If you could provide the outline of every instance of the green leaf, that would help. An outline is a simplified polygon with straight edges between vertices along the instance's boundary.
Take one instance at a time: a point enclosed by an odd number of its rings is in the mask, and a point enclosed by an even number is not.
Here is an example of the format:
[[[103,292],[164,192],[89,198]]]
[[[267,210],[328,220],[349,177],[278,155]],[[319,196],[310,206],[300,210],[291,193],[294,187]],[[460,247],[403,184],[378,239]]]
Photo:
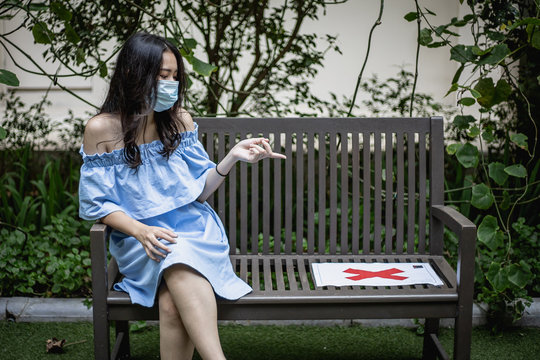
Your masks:
[[[466,25],[471,19],[472,18],[466,15],[462,20],[459,20],[455,17],[451,19],[451,24],[454,26],[458,27],[462,27]]]
[[[446,150],[449,155],[454,155],[462,146],[462,144],[460,143],[453,143],[455,144],[451,144],[446,147]]]
[[[418,13],[416,12],[408,12],[403,18],[409,22],[416,20],[418,17]]]
[[[518,26],[531,24],[536,25],[540,25],[540,19],[536,18],[528,17],[530,18],[525,18],[516,22],[510,26],[508,27],[508,31],[510,31],[518,27]]]
[[[104,62],[100,60],[99,63],[99,69],[100,77],[105,78],[107,76],[108,72],[107,64]]]
[[[454,84],[458,83],[460,77],[464,69],[464,65],[462,64],[458,69],[455,74],[452,80],[452,84]]]
[[[42,3],[31,3],[28,5],[28,9],[31,11],[38,11],[47,10],[48,8],[48,6],[44,2]]]
[[[496,218],[490,215],[484,216],[484,218],[478,228],[477,236],[479,241],[485,244],[489,249],[493,251],[502,245],[501,238],[496,235],[499,229],[498,223]]]
[[[191,65],[192,65],[194,71],[203,76],[210,76],[212,72],[216,71],[217,67],[213,65],[207,63],[200,60],[194,56],[190,56],[186,58]]]
[[[52,12],[53,12],[62,20],[66,21],[70,21],[72,18],[72,14],[65,6],[65,5],[59,2],[55,1],[50,4],[50,8]]]
[[[498,63],[506,57],[510,52],[510,51],[507,45],[503,43],[504,44],[499,44],[493,47],[493,48],[489,53],[489,54],[482,59],[477,63],[481,65],[485,64],[494,65]]]
[[[66,39],[70,42],[74,44],[76,44],[80,42],[80,38],[79,36],[73,28],[67,21],[65,24],[65,31]]]
[[[176,38],[171,37],[167,37],[166,40],[167,40],[171,43],[177,48],[180,48],[181,47],[180,44]]]
[[[470,124],[470,123],[474,123],[476,120],[473,116],[469,115],[456,115],[453,121],[453,123],[457,128],[461,130],[465,130],[469,128]]]
[[[527,177],[527,171],[525,167],[523,165],[519,164],[515,164],[507,167],[503,171],[509,175],[516,177],[523,178]]]
[[[474,138],[479,136],[480,134],[480,130],[478,126],[474,125],[475,126],[470,127],[467,133],[470,137]]]
[[[483,50],[479,47],[475,45],[475,46],[472,47],[472,51],[474,55],[481,56],[482,56],[489,53],[493,50],[493,47],[488,48]]]
[[[438,42],[433,42],[427,45],[428,48],[436,48],[445,46],[449,43],[446,41],[442,41]]]
[[[510,135],[510,140],[521,148],[527,150],[528,150],[528,138],[525,134],[519,133],[515,133]]]
[[[432,36],[431,35],[432,31],[428,28],[425,28],[420,31],[418,38],[420,45],[426,46],[432,42],[433,40]]]
[[[497,162],[492,162],[494,163],[490,163],[488,167],[489,171],[489,177],[495,181],[498,185],[503,185],[506,181],[508,177],[508,174],[504,171],[505,167],[503,163]]]
[[[59,283],[55,283],[52,288],[51,291],[53,293],[59,293],[61,290],[61,285]]]
[[[458,89],[458,85],[457,83],[453,83],[448,91],[445,95],[445,97],[449,95],[451,93],[457,90]]]
[[[427,14],[431,15],[436,16],[436,13],[435,13],[427,8],[424,8],[424,10],[425,10]]]
[[[506,268],[501,268],[500,263],[492,262],[487,272],[486,277],[490,283],[496,291],[501,292],[510,286],[508,278],[508,273]]]
[[[488,209],[493,203],[494,199],[491,191],[485,184],[481,183],[476,185],[472,187],[472,193],[471,204],[477,208],[484,210]]]
[[[76,61],[77,65],[81,64],[81,63],[85,62],[85,54],[82,48],[78,47],[76,51]]]
[[[500,42],[504,40],[505,40],[506,36],[503,34],[499,32],[488,31],[487,34],[490,39],[494,41]]]
[[[482,95],[477,100],[480,105],[486,108],[490,108],[495,105],[507,100],[512,91],[511,87],[504,79],[500,79],[495,87],[492,78],[481,78],[478,82],[474,88],[477,91]]]
[[[472,96],[477,99],[482,96],[477,90],[470,88],[469,91],[470,91]]]
[[[524,288],[532,278],[532,274],[530,269],[528,265],[521,259],[520,264],[511,264],[508,268],[508,280],[519,288]]]
[[[46,44],[50,44],[52,39],[54,36],[47,26],[46,23],[42,22],[37,22],[32,28],[32,32],[34,39],[36,43]]]
[[[52,264],[47,265],[46,269],[46,273],[48,274],[52,274],[53,273],[56,271],[56,267],[54,263],[50,263]]]
[[[494,86],[493,79],[489,78],[481,78],[478,82],[474,88],[477,92],[481,94],[481,97],[477,98],[478,103],[482,106],[488,108],[493,105],[493,98],[495,90]]]
[[[16,74],[4,69],[0,69],[0,83],[5,84],[9,86],[19,86],[19,81],[16,75]]]
[[[472,62],[470,61],[474,60],[475,56],[472,51],[472,46],[467,46],[460,44],[453,47],[450,51],[451,55],[450,59],[453,60],[457,61],[463,64],[467,62]]]
[[[478,162],[478,149],[470,143],[466,143],[456,152],[456,156],[459,162],[466,168],[472,168],[477,166]]]
[[[500,205],[500,208],[503,210],[507,210],[510,206],[510,196],[508,191],[506,190],[504,190],[503,193],[503,200]]]
[[[0,128],[0,140],[2,140],[6,138],[7,137],[7,133],[5,129],[1,127]]]
[[[459,100],[458,103],[463,105],[466,106],[470,106],[475,104],[476,102],[477,101],[473,98],[469,97],[464,97]]]
[[[195,39],[191,38],[185,38],[184,41],[184,45],[190,50],[195,49],[198,43]]]
[[[502,102],[507,100],[512,91],[511,87],[506,80],[502,79],[500,79],[497,83],[496,87],[495,88],[494,101],[494,105]]]
[[[490,143],[494,141],[495,139],[494,134],[493,136],[493,132],[491,129],[487,129],[482,132],[482,137],[486,142]]]

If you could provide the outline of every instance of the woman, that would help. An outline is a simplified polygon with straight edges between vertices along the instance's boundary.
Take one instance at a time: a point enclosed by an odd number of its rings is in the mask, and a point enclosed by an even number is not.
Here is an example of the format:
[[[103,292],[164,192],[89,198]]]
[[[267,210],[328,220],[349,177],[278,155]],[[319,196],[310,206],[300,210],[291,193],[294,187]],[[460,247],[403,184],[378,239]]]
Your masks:
[[[160,321],[160,351],[162,359],[191,359],[195,346],[203,359],[224,359],[217,328],[217,312],[215,295],[232,300],[239,298],[253,290],[234,274],[228,255],[229,247],[222,223],[214,211],[205,201],[219,186],[236,161],[255,162],[267,157],[284,159],[285,155],[273,153],[266,138],[246,139],[237,143],[217,165],[211,161],[198,139],[197,125],[181,106],[185,89],[185,79],[183,61],[177,49],[163,37],[138,32],[127,41],[119,54],[107,97],[98,115],[89,120],[86,126],[81,155],[83,159],[79,192],[81,218],[99,220],[113,228],[110,241],[110,252],[118,262],[120,271],[126,277],[119,283],[114,285],[116,290],[128,292],[132,302],[150,307],[158,300]]]

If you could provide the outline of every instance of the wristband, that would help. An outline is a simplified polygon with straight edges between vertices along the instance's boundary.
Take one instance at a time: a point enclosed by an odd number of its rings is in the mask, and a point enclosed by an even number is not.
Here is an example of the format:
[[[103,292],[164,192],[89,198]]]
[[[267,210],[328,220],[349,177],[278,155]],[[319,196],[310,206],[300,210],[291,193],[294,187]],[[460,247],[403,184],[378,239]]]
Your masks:
[[[227,173],[228,174],[223,174],[220,172],[219,172],[217,164],[216,165],[215,169],[217,173],[217,174],[221,176],[221,177],[225,177],[229,174]]]

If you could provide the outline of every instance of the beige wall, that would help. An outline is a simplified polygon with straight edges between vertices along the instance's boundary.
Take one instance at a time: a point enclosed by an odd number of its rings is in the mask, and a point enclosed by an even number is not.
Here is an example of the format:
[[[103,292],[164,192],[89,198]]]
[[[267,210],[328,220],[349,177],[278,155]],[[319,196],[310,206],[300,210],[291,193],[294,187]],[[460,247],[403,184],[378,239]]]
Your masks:
[[[306,23],[303,31],[339,35],[338,43],[344,55],[330,53],[325,60],[325,66],[313,83],[312,88],[316,95],[326,98],[329,92],[351,96],[366,52],[369,31],[378,15],[380,0],[350,0],[342,5],[329,5],[325,16],[321,14],[319,21]],[[386,0],[381,25],[375,29],[372,42],[371,51],[364,75],[365,79],[376,73],[381,80],[397,73],[399,66],[404,66],[410,71],[414,70],[416,46],[416,22],[408,22],[402,17],[407,13],[415,10],[414,0]],[[457,63],[449,61],[449,48],[429,49],[422,47],[420,53],[418,91],[431,94],[439,101],[451,105],[455,103],[455,96],[443,97],[450,85],[452,77],[457,69]],[[18,92],[25,102],[30,103],[37,102],[50,85],[50,81],[43,77],[27,74],[16,68],[3,50],[0,53],[0,67],[15,72],[21,81]],[[93,108],[56,87],[52,87],[49,98],[54,103],[49,112],[54,119],[62,119],[71,108],[77,116],[85,116],[86,111],[95,112]],[[78,94],[98,106],[104,98],[107,85],[103,79],[96,77],[91,79],[75,78],[58,80],[64,85],[72,89]],[[419,0],[421,7],[426,7],[437,13],[437,17],[431,17],[434,25],[446,24],[452,17],[462,17],[467,8],[459,4],[459,0]],[[43,47],[34,43],[31,34],[20,31],[15,39],[17,44],[33,55],[33,59],[49,71],[56,72],[58,65],[45,63],[41,55]],[[16,23],[3,21],[0,28],[4,33],[11,30]],[[35,69],[31,62],[16,56],[25,67]],[[0,91],[4,90],[7,86],[0,86]],[[467,28],[461,28],[461,32],[466,32]]]

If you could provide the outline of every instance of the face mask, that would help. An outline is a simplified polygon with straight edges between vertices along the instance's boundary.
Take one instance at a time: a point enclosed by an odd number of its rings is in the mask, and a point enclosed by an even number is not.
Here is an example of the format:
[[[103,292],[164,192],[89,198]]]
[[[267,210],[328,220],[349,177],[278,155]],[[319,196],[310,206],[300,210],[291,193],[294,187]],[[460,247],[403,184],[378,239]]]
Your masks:
[[[178,99],[178,88],[179,82],[171,80],[158,80],[157,92],[157,96],[153,109],[157,112],[161,112],[170,109]]]

